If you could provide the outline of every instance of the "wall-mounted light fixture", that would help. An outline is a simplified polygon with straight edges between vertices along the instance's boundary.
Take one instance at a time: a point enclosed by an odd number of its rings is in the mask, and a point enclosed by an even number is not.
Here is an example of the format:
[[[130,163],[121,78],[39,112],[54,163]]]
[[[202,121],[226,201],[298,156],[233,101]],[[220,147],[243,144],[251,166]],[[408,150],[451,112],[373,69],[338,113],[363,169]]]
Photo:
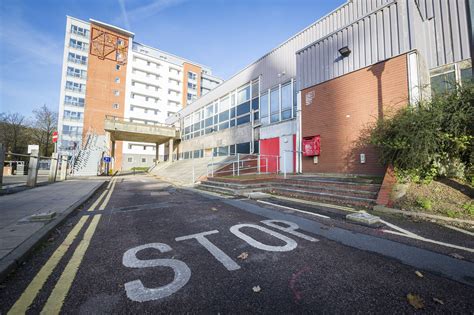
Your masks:
[[[350,55],[351,53],[351,51],[348,46],[345,46],[343,47],[338,50],[342,57],[346,57]]]

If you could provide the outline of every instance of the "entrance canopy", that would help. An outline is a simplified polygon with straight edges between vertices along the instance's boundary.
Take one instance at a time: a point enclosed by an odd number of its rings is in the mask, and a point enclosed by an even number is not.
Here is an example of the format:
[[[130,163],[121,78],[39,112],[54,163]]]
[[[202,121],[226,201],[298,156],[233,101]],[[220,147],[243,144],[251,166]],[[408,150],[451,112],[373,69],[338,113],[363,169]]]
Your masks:
[[[176,127],[164,124],[156,123],[147,123],[137,122],[129,119],[110,116],[106,116],[104,124],[104,130],[110,134],[110,141],[123,141],[140,142],[160,144],[165,143],[172,139],[179,139],[179,132]]]

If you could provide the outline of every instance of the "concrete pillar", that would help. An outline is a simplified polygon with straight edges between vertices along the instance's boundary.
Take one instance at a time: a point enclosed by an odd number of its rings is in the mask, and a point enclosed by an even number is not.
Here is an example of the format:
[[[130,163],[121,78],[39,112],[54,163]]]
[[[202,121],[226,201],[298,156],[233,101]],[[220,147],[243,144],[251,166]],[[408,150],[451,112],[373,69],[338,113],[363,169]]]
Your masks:
[[[29,160],[28,170],[27,179],[27,186],[30,187],[35,187],[37,183],[38,166],[39,162],[39,151],[37,150],[32,150],[31,153]]]
[[[173,139],[170,139],[169,142],[169,161],[172,162],[173,162],[173,156],[174,152]]]
[[[66,180],[67,174],[67,156],[63,155],[61,157],[61,163],[60,176],[60,180],[62,181]]]
[[[5,145],[1,143],[0,144],[0,189],[2,188],[3,180],[4,163],[5,159]]]
[[[53,153],[52,156],[50,167],[49,175],[48,180],[50,183],[54,183],[56,181],[58,164],[58,157],[59,157],[58,153]]]
[[[156,146],[155,151],[155,163],[158,164],[159,162],[159,144],[157,143],[154,145]]]

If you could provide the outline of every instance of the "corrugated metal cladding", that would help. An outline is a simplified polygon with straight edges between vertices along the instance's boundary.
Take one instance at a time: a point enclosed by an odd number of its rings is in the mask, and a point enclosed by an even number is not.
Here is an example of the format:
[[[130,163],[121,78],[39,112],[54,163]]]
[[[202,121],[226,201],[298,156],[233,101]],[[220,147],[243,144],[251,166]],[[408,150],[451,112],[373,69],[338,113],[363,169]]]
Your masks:
[[[469,45],[469,36],[465,0],[391,0],[353,21],[349,24],[338,29],[297,52],[297,69],[299,88],[303,89],[411,50],[417,48],[430,69],[436,67],[470,58]],[[352,52],[348,57],[342,58],[338,50],[347,45]]]
[[[261,75],[261,88],[266,89],[296,77],[296,62],[295,53],[307,45],[349,24],[381,6],[394,0],[353,0],[348,2],[322,18],[265,55],[244,69],[222,84],[182,110],[179,115],[185,116],[236,89],[253,79]],[[278,77],[283,71],[285,75]],[[173,120],[168,120],[169,123],[173,123]]]

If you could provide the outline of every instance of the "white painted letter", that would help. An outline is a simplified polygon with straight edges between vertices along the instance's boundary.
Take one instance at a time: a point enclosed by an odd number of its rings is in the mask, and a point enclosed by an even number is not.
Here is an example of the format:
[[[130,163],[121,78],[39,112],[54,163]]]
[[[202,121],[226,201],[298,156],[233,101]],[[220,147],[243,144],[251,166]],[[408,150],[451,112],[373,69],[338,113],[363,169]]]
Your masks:
[[[299,227],[296,223],[291,222],[282,220],[263,220],[261,222],[267,225],[276,229],[279,229],[283,231],[296,236],[312,242],[315,242],[320,241],[319,240],[309,236],[296,231]],[[274,223],[280,223],[288,225],[288,227],[283,227]]]
[[[218,233],[217,229],[212,231],[204,232],[192,235],[179,237],[174,240],[179,241],[191,239],[195,239],[203,246],[219,261],[230,271],[240,269],[240,266],[221,250],[207,239],[204,236]]]
[[[257,225],[251,224],[238,224],[240,225],[235,225],[230,228],[230,231],[235,235],[245,241],[253,247],[267,251],[282,252],[287,251],[291,251],[297,247],[297,243],[292,239],[286,236],[279,233]],[[244,227],[254,228],[271,235],[281,240],[286,243],[284,246],[276,246],[268,245],[264,244],[241,232],[240,229]]]
[[[145,288],[140,280],[137,280],[125,283],[125,289],[128,298],[134,301],[141,302],[162,299],[175,293],[189,281],[191,275],[191,271],[187,265],[182,261],[174,259],[157,259],[141,260],[136,257],[136,254],[140,251],[149,248],[157,249],[162,253],[171,251],[171,247],[163,243],[151,243],[149,244],[141,245],[128,250],[124,253],[122,262],[124,266],[132,268],[142,268],[162,266],[172,268],[174,272],[174,280],[170,283],[164,286],[157,288]]]

